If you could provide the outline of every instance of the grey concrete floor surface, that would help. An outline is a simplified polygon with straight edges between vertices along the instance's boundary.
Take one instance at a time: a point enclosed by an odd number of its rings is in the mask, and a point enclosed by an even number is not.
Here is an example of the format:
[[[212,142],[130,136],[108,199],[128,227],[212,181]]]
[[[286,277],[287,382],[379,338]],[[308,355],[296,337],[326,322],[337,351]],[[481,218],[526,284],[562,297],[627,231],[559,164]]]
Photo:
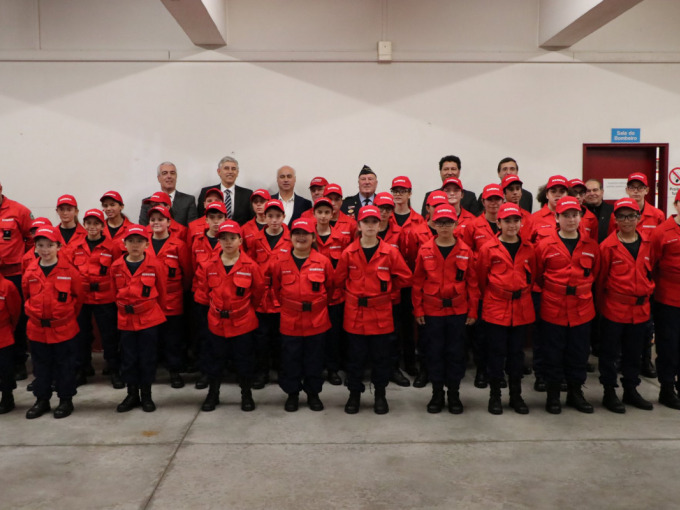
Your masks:
[[[5,509],[305,509],[563,509],[603,509],[679,509],[680,412],[657,405],[658,383],[644,379],[639,392],[656,404],[652,412],[628,408],[625,415],[615,415],[601,407],[601,390],[596,374],[589,374],[585,394],[595,406],[595,414],[585,415],[566,407],[560,416],[548,415],[544,409],[545,394],[533,391],[533,375],[523,379],[524,396],[532,412],[521,417],[507,407],[507,389],[503,394],[504,415],[494,417],[487,412],[488,391],[475,388],[469,371],[461,390],[465,413],[430,415],[424,410],[432,389],[388,387],[389,414],[380,417],[372,412],[373,395],[368,391],[363,395],[361,413],[350,417],[342,411],[348,394],[346,388],[326,385],[321,396],[326,408],[321,413],[308,410],[303,393],[297,414],[283,411],[285,396],[275,384],[254,392],[257,409],[249,414],[240,411],[238,386],[222,384],[221,405],[212,413],[203,413],[199,409],[207,390],[194,390],[192,377],[184,389],[170,389],[165,372],[161,370],[153,391],[158,410],[147,414],[138,409],[120,415],[114,409],[125,396],[125,390],[113,390],[105,377],[98,375],[74,397],[75,411],[71,417],[57,421],[49,414],[35,420],[25,420],[25,412],[34,400],[23,380],[16,391],[17,409],[0,417],[0,508]],[[101,359],[95,361],[100,374]]]

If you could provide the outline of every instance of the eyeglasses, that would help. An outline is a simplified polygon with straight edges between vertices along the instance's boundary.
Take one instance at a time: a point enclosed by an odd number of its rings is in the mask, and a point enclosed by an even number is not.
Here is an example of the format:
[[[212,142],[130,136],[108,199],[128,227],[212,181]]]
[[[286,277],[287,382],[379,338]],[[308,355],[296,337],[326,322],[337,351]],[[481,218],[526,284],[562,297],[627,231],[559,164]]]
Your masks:
[[[644,186],[627,186],[627,189],[631,191],[643,191],[648,187]]]
[[[636,220],[639,216],[638,214],[630,214],[626,215],[616,215],[615,217],[617,221],[632,221]]]
[[[409,193],[410,191],[409,189],[401,188],[393,188],[390,190],[393,195],[404,195]]]

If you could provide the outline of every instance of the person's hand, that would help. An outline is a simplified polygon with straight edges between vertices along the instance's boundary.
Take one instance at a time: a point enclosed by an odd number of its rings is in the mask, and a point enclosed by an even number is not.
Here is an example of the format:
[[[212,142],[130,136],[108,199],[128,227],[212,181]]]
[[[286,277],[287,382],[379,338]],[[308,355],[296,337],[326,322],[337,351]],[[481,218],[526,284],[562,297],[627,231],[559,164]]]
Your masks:
[[[470,318],[469,316],[466,320],[465,325],[468,326],[474,325],[477,321],[475,318]]]
[[[415,320],[418,325],[423,326],[425,325],[425,317],[423,316],[417,316],[419,317],[415,317]]]

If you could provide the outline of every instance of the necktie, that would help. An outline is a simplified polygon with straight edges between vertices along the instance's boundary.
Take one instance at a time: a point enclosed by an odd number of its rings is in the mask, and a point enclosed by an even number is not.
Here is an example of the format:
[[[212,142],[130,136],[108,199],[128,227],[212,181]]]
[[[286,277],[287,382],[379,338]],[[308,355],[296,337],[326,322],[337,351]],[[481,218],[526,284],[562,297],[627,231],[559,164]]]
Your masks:
[[[226,212],[227,212],[227,219],[231,219],[232,217],[232,206],[231,195],[230,191],[226,190],[225,191],[224,200]]]
[[[370,205],[370,199],[368,198],[367,197],[364,201],[364,206],[366,206]]]

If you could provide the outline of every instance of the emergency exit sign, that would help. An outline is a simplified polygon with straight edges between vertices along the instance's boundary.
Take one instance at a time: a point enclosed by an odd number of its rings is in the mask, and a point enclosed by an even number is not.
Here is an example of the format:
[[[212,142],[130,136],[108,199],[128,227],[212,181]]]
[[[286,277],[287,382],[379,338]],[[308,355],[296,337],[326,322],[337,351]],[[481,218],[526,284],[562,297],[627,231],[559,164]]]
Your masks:
[[[640,128],[635,129],[627,128],[611,128],[611,143],[640,143]]]

